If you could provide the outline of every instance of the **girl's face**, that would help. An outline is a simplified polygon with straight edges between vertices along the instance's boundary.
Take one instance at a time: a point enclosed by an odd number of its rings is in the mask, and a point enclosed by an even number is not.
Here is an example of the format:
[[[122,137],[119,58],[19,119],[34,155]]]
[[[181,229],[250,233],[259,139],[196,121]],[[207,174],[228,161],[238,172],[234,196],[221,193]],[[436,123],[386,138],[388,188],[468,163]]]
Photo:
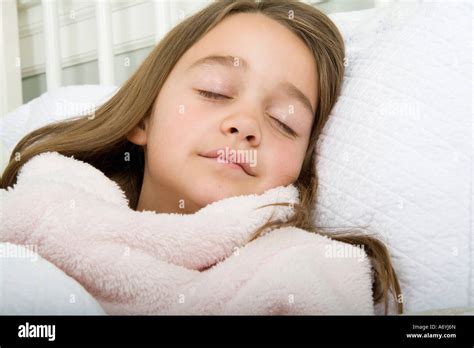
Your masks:
[[[299,175],[308,145],[317,99],[316,64],[309,48],[293,33],[279,23],[261,14],[237,14],[226,18],[187,51],[176,64],[163,86],[155,102],[152,114],[129,135],[128,139],[139,145],[145,145],[145,167],[143,183],[137,210],[151,210],[160,213],[193,213],[210,203],[231,196],[253,194],[259,194],[273,187],[294,183]],[[241,162],[241,166],[222,162],[227,162]]]

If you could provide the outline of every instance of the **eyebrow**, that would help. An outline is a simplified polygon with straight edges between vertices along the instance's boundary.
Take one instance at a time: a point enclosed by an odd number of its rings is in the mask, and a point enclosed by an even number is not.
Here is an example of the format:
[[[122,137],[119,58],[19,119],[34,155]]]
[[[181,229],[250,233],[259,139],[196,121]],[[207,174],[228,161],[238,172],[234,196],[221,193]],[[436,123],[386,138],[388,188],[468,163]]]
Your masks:
[[[197,60],[186,69],[187,72],[196,68],[203,65],[219,65],[228,68],[235,68],[235,62],[238,61],[238,67],[243,68],[244,72],[249,70],[249,65],[244,58],[229,55],[225,56],[219,55],[211,55]],[[297,99],[313,116],[315,112],[308,97],[300,90],[293,84],[289,82],[283,82],[278,85],[282,88],[283,93],[288,96]]]

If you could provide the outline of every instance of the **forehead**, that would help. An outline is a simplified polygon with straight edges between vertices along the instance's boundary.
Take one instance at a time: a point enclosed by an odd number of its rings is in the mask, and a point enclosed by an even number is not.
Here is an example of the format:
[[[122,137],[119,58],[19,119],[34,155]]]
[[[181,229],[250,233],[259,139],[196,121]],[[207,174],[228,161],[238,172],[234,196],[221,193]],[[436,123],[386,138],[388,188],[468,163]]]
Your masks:
[[[183,72],[204,65],[210,66],[217,64],[224,66],[238,68],[252,78],[254,83],[276,86],[286,82],[295,86],[307,96],[311,104],[315,108],[317,93],[317,75],[316,64],[312,52],[298,36],[282,24],[262,14],[250,13],[232,15],[226,18],[194,44],[183,56],[180,63]]]

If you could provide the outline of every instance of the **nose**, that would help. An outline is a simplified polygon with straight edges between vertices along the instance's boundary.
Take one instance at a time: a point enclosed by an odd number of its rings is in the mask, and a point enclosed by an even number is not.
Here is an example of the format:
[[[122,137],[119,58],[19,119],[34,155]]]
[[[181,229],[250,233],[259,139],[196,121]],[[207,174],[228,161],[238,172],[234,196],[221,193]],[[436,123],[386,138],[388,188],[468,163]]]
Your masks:
[[[243,141],[248,143],[252,146],[256,146],[260,143],[261,137],[259,126],[257,121],[251,117],[247,116],[240,115],[234,117],[228,118],[224,120],[221,127],[226,136],[231,136],[237,139],[233,140],[239,143]]]

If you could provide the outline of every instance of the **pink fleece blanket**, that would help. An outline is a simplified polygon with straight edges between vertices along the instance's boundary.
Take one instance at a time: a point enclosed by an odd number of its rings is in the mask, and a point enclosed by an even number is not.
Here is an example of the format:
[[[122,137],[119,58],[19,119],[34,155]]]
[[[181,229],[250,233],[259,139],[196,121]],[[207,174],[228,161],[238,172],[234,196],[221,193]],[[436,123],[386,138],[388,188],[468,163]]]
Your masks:
[[[34,157],[22,167],[16,185],[8,190],[1,190],[1,216],[0,241],[28,245],[36,245],[39,254],[79,282],[100,304],[108,314],[374,314],[370,261],[362,249],[296,228],[282,228],[271,231],[249,243],[254,230],[270,218],[286,220],[292,212],[292,206],[275,206],[255,209],[265,204],[280,202],[298,202],[298,192],[293,185],[271,189],[260,195],[237,196],[215,202],[190,215],[137,212],[129,208],[123,191],[100,171],[86,163],[51,151]]]

